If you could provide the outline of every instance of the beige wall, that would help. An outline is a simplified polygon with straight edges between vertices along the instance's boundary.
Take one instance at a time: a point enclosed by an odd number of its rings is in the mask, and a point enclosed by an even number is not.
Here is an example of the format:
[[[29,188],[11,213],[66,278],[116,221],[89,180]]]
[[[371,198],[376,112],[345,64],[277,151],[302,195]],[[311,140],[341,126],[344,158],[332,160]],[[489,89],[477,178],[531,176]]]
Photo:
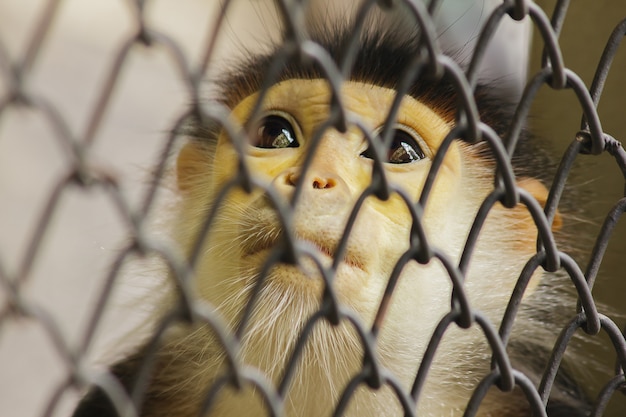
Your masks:
[[[579,156],[569,181],[568,193],[574,195],[573,201],[576,209],[582,209],[583,222],[571,221],[577,225],[568,229],[577,245],[582,244],[576,258],[584,272],[593,244],[607,213],[624,194],[625,180],[612,157],[605,154],[600,156]],[[616,25],[626,17],[626,1],[600,0],[591,2],[572,1],[560,38],[565,66],[578,74],[587,86],[591,86],[594,74],[605,44]],[[554,91],[544,85],[532,108],[530,121],[533,131],[549,143],[555,155],[562,154],[580,128],[582,111],[572,91]],[[626,309],[626,218],[624,216],[614,231],[595,285],[594,294],[599,302],[607,304],[622,318],[616,322],[623,326]],[[626,144],[626,44],[623,44],[615,59],[599,105],[599,114],[603,130],[622,142]],[[530,76],[538,70],[542,44],[536,30],[533,44]],[[611,405],[610,416],[622,416],[626,407],[626,399],[617,393]],[[610,350],[600,347],[591,347],[593,353],[611,367],[615,360],[615,354]],[[551,14],[555,1],[539,1],[540,5]]]
[[[78,344],[108,269],[124,239],[126,227],[117,212],[102,193],[68,192],[61,201],[23,294],[29,302],[35,303],[50,313],[73,348]],[[185,88],[165,54],[137,52],[126,67],[91,152],[92,163],[119,177],[122,193],[136,209],[145,193],[147,172],[156,160],[167,131],[186,104]],[[28,80],[28,88],[58,105],[72,133],[79,136],[84,132],[95,101],[112,62],[112,56],[133,27],[126,10],[126,2],[107,0],[68,0],[63,2],[56,23]],[[67,155],[42,118],[27,111],[10,111],[0,121],[0,266],[11,275],[19,270],[25,251],[52,187],[60,181],[66,171]],[[42,328],[31,321],[7,322],[0,328],[0,416],[40,416],[52,391],[66,375],[61,360]],[[605,40],[618,20],[626,16],[626,5],[622,1],[598,0],[592,2],[572,2],[571,11],[561,38],[566,65],[580,74],[588,85]],[[178,0],[174,9],[170,0],[150,3],[149,15],[151,23],[179,40],[193,62],[199,55],[216,3],[199,0]],[[585,197],[581,203],[588,207],[591,224],[584,226],[584,233],[596,233],[605,213],[623,192],[624,181],[608,156],[581,158],[576,170],[574,189]],[[545,88],[533,110],[533,125],[559,154],[579,128],[580,112],[570,93],[551,93]],[[44,4],[44,0],[1,0],[0,5],[0,38],[14,61],[21,57]],[[626,253],[626,222],[622,221],[609,248],[596,293],[600,299],[625,314],[626,277],[623,258]],[[626,52],[621,51],[599,109],[605,131],[625,141]],[[275,33],[274,19],[262,13],[262,2],[254,1],[255,6],[241,5],[235,13],[250,21],[222,38],[227,46],[236,38],[249,45],[251,40],[263,48],[263,39]],[[133,318],[123,304],[108,317],[100,332],[93,356],[107,353],[112,338],[128,327]],[[76,396],[61,403],[58,416],[67,415]],[[221,47],[219,55],[230,59],[238,53],[237,48]],[[131,290],[141,293],[144,286],[140,280],[129,282]],[[0,92],[7,86],[0,81]],[[149,273],[139,277],[149,280]],[[531,56],[539,56],[535,48]]]

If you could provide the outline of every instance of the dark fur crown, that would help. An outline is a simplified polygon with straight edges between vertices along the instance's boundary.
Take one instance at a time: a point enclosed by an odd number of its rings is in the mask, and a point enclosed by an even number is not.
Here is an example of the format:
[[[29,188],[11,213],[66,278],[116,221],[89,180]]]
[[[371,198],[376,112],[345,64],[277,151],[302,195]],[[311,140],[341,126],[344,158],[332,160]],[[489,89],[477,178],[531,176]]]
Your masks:
[[[322,47],[331,59],[337,74],[344,73],[343,79],[394,89],[411,96],[435,109],[443,117],[452,122],[457,117],[460,103],[458,89],[448,73],[438,78],[431,75],[431,62],[439,57],[430,56],[424,47],[420,46],[419,32],[402,34],[392,30],[366,30],[356,37],[352,28],[345,25],[311,30],[309,40]],[[332,77],[319,61],[301,53],[288,42],[274,46],[269,54],[258,55],[250,54],[246,61],[224,78],[217,81],[221,88],[220,100],[232,108],[245,97],[279,82],[291,79],[319,79]],[[496,87],[478,85],[473,93],[481,120],[496,130],[501,136],[505,135],[515,104],[504,102]],[[455,59],[458,53],[445,54]]]

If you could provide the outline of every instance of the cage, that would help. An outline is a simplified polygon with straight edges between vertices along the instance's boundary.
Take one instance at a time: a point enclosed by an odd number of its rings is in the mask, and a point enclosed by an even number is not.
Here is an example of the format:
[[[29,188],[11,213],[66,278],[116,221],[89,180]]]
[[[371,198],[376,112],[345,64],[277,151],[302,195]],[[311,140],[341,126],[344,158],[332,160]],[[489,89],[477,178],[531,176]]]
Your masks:
[[[564,212],[564,236],[555,240],[545,223],[535,220],[541,236],[536,253],[546,257],[541,266],[570,278],[569,289],[576,292],[560,337],[552,333],[553,356],[545,356],[545,371],[526,396],[529,407],[540,416],[563,355],[575,348],[580,351],[575,378],[590,398],[592,415],[621,416],[626,408],[623,397],[626,344],[623,334],[623,255],[626,251],[626,231],[620,217],[625,209],[626,156],[619,142],[625,129],[621,94],[626,88],[624,54],[620,44],[626,32],[626,7],[618,2],[572,3],[565,1],[446,2],[378,1],[361,2],[237,1],[101,1],[9,0],[0,5],[0,285],[0,409],[3,415],[70,415],[89,385],[102,386],[120,410],[131,401],[98,359],[117,359],[128,349],[118,342],[150,337],[151,331],[137,331],[152,313],[150,302],[143,303],[155,289],[154,275],[163,276],[163,268],[147,255],[157,252],[180,268],[174,275],[184,282],[186,259],[158,224],[171,201],[179,198],[168,182],[175,149],[183,143],[182,127],[194,112],[212,116],[212,81],[247,53],[268,51],[273,43],[320,61],[324,52],[309,46],[307,34],[298,24],[305,20],[342,16],[344,5],[354,16],[370,8],[400,25],[420,27],[426,63],[443,72],[441,45],[458,50],[459,71],[452,71],[463,97],[471,97],[475,79],[505,84],[504,94],[517,100],[517,116],[509,124],[525,123],[556,162],[541,173],[552,192],[543,221],[552,217],[557,206]],[[475,415],[485,392],[520,382],[525,370],[507,365],[506,342],[495,323],[481,328],[494,360],[471,390],[467,415]],[[387,374],[375,355],[376,331],[361,322],[363,367],[354,380],[375,391]],[[188,311],[172,311],[171,321],[191,317],[218,329],[223,314],[194,305],[183,291],[182,303]],[[463,308],[457,300],[464,287],[458,281],[449,312],[457,323],[468,319],[476,332],[481,310],[480,301]],[[257,388],[265,393],[268,413],[283,414],[286,400],[283,389],[261,378]],[[336,302],[331,291],[320,299],[319,320],[351,320],[350,310],[329,308]],[[236,362],[220,382],[256,381],[244,363]],[[406,414],[416,413],[420,393],[407,388],[396,396]],[[460,104],[457,126],[477,126],[477,117]],[[239,334],[225,331],[233,345],[227,345],[226,356],[235,358]],[[350,384],[338,394],[348,405],[356,388]],[[429,378],[412,363],[416,387]],[[347,81],[337,71],[326,77],[339,86]],[[512,189],[495,182],[494,189],[511,199]],[[512,174],[503,159],[497,165],[499,173]],[[464,275],[457,261],[452,270]],[[216,396],[224,387],[214,383]],[[241,172],[240,183],[251,180]],[[282,39],[281,26],[290,28]],[[292,247],[285,252],[303,255]],[[433,360],[419,356],[420,364]],[[341,415],[343,402],[335,401]],[[474,58],[483,67],[471,66]]]

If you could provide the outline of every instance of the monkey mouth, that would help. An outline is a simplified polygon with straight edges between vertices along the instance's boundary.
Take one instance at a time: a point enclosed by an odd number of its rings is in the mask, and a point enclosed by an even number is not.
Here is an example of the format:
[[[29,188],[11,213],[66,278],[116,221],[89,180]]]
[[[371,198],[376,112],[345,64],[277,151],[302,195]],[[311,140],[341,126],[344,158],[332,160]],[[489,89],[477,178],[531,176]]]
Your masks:
[[[242,240],[242,254],[247,257],[255,255],[272,249],[279,244],[282,238],[280,232],[273,226],[263,227],[264,232],[257,230],[253,232],[249,232],[247,237]],[[296,232],[296,238],[299,244],[312,249],[305,252],[307,253],[302,256],[307,258],[309,253],[321,260],[322,265],[329,266],[330,262],[334,261],[336,250],[330,248],[338,246],[338,240],[331,239],[330,245],[323,239],[313,234],[303,233]],[[342,263],[350,267],[365,271],[365,258],[349,244],[343,257]]]
[[[314,237],[306,237],[299,237],[299,239],[314,248],[317,253],[334,261],[336,252],[336,250],[331,249]],[[359,269],[365,271],[364,261],[354,249],[349,246],[345,252],[342,262],[350,267]],[[333,241],[331,246],[336,247],[339,243]]]
[[[240,234],[240,244],[242,256],[247,257],[269,251],[279,245],[284,244],[283,229],[273,209],[268,209],[266,204],[261,200],[252,206],[252,210],[244,217]],[[309,224],[304,224],[296,222],[294,226],[295,238],[297,245],[306,251],[299,250],[300,258],[311,260],[311,255],[317,259],[325,267],[330,267],[336,256],[336,249],[342,237],[344,228],[342,224],[337,224],[332,227],[313,227]],[[371,256],[368,256],[366,248],[354,239],[349,239],[343,253],[343,258],[338,267],[344,266],[366,272]]]

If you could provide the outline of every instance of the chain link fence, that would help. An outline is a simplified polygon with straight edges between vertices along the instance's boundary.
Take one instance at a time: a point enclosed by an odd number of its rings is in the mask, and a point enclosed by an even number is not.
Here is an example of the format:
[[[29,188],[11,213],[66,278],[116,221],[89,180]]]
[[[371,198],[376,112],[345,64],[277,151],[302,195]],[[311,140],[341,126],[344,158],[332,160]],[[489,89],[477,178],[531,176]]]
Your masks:
[[[626,154],[621,145],[621,130],[609,135],[598,109],[608,77],[623,78],[620,44],[626,33],[626,11],[617,17],[589,88],[571,68],[560,47],[559,34],[568,21],[569,1],[560,1],[546,9],[531,1],[504,1],[484,19],[465,73],[442,54],[432,16],[443,2],[367,1],[354,6],[355,16],[366,16],[368,10],[410,10],[407,21],[422,28],[420,46],[425,70],[435,78],[447,75],[460,98],[453,131],[471,142],[480,139],[490,141],[499,179],[474,220],[476,225],[465,246],[470,255],[492,206],[499,201],[508,207],[526,204],[540,236],[536,253],[518,273],[520,285],[497,328],[482,314],[480,299],[468,304],[463,281],[470,260],[463,256],[457,264],[429,244],[424,235],[410,246],[413,258],[424,263],[438,259],[446,265],[453,287],[451,307],[425,351],[409,387],[401,386],[377,355],[378,324],[384,319],[384,308],[371,328],[338,300],[331,284],[332,270],[318,308],[303,328],[278,385],[238,361],[244,325],[262,291],[263,273],[253,291],[241,325],[231,333],[223,315],[196,300],[189,278],[196,253],[184,257],[155,224],[176,196],[170,184],[171,158],[183,140],[178,133],[189,119],[220,120],[224,128],[230,128],[206,81],[223,72],[235,54],[225,32],[245,45],[264,48],[256,33],[279,39],[279,30],[266,25],[282,21],[288,33],[279,51],[319,63],[335,90],[344,82],[341,69],[309,41],[302,24],[304,5],[297,1],[276,1],[277,18],[269,17],[265,3],[256,1],[181,2],[175,7],[158,2],[136,1],[96,3],[48,1],[8,2],[0,7],[0,98],[0,218],[2,230],[0,241],[0,414],[5,415],[69,415],[87,386],[98,385],[111,399],[115,408],[131,416],[136,411],[127,405],[140,398],[145,378],[128,394],[106,369],[93,365],[94,358],[119,350],[114,342],[152,314],[142,306],[115,308],[116,291],[133,294],[131,303],[148,298],[156,286],[166,285],[152,276],[165,274],[149,257],[157,256],[172,269],[169,280],[180,288],[178,302],[154,325],[160,330],[148,338],[156,343],[173,323],[191,321],[211,327],[222,339],[228,371],[206,388],[206,410],[226,387],[255,386],[272,415],[283,415],[287,394],[309,333],[318,322],[351,322],[360,336],[363,367],[340,392],[334,412],[341,416],[360,387],[392,387],[403,414],[414,415],[439,343],[449,326],[478,328],[493,357],[491,369],[483,370],[468,399],[466,415],[474,415],[492,387],[508,392],[521,386],[525,403],[535,416],[546,415],[546,404],[574,335],[583,333],[595,345],[576,358],[584,376],[575,376],[591,402],[590,415],[619,416],[624,413],[626,342],[620,329],[623,306],[603,307],[591,295],[594,283],[624,290],[601,278],[604,255],[625,241],[619,220],[626,207]],[[482,59],[501,21],[530,20],[543,53],[528,79],[504,138],[496,138],[480,123],[473,96]],[[516,186],[510,160],[522,130],[543,89],[574,92],[566,97],[583,113],[579,129],[567,130],[568,145],[548,183],[551,187],[544,214],[539,205]],[[539,381],[530,380],[517,362],[510,362],[506,346],[528,281],[536,268],[563,275],[577,298],[551,342],[552,354],[547,351]],[[611,164],[612,201],[602,205],[602,225],[580,226],[594,234],[583,245],[555,240],[550,225],[564,194],[578,188],[580,197],[562,211],[585,214],[598,202],[581,190],[594,174],[588,170],[577,176],[581,158],[604,158],[590,167]],[[266,188],[243,168],[219,194],[218,203],[231,189]],[[275,256],[302,264],[306,253],[294,240]],[[346,128],[349,119],[337,102],[332,107],[335,128]],[[410,203],[417,227],[427,196]],[[210,235],[218,209],[207,212],[203,226]],[[380,197],[393,190],[382,178],[372,192]],[[434,157],[431,185],[446,152]],[[264,80],[276,80],[282,70],[276,64]],[[619,264],[616,272],[607,272],[615,281],[624,278]],[[238,15],[245,23],[232,28],[231,15]],[[281,205],[280,218],[290,219],[289,209]],[[153,166],[153,172],[142,172],[137,166]],[[606,25],[600,18],[584,25]],[[246,138],[233,132],[233,143]],[[602,366],[615,361],[614,372]],[[147,337],[130,334],[127,339]]]

